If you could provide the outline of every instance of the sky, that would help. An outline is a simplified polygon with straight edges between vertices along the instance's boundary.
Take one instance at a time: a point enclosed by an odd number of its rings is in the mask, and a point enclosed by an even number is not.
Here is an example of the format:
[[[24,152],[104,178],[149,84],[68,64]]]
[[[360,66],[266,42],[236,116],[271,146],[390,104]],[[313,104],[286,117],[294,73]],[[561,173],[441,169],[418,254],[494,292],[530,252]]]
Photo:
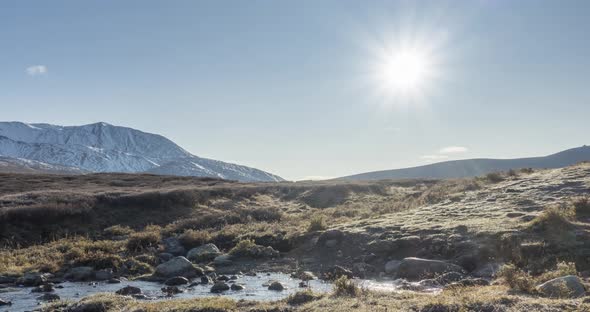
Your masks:
[[[178,1],[58,0],[52,1],[0,0],[0,120],[78,125],[102,121],[164,135],[195,155],[257,167],[291,180],[336,177],[365,172],[414,166],[445,160],[483,157],[504,158],[545,155],[589,143],[590,117],[590,39],[590,1],[502,1],[496,0],[452,1],[356,1],[345,0],[251,1]],[[391,83],[389,65],[400,51],[411,51],[410,57],[419,55],[420,76],[402,91]],[[410,74],[395,69],[394,78],[408,84]]]

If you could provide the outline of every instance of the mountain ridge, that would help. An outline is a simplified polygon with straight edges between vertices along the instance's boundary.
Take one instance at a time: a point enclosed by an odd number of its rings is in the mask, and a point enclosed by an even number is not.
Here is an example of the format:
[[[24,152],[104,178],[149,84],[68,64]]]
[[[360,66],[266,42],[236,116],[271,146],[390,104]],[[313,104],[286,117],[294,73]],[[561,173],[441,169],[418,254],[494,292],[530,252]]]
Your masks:
[[[337,178],[334,180],[349,180],[353,181],[362,180],[408,179],[421,178],[443,179],[448,178],[461,178],[478,176],[497,171],[505,171],[510,169],[531,168],[557,168],[564,167],[584,161],[590,161],[590,146],[582,145],[584,146],[569,149],[545,156],[506,159],[480,158],[457,160],[451,160],[425,165],[406,168],[374,171],[357,174]]]
[[[199,157],[190,153],[162,135],[150,133],[127,127],[117,126],[102,122],[78,126],[61,126],[44,123],[27,123],[11,121],[13,122],[0,122],[0,156],[18,159],[23,159],[53,165],[79,169],[85,172],[103,172],[148,173],[171,175],[210,177],[242,181],[284,181],[281,177],[255,168]]]

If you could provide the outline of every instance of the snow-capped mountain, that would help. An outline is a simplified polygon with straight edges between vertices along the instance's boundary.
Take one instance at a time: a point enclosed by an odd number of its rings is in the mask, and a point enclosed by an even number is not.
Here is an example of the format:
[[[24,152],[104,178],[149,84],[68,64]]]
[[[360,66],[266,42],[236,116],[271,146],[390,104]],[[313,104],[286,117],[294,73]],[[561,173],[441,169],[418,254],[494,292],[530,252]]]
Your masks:
[[[28,124],[20,122],[0,122],[0,156],[43,163],[49,165],[61,166],[89,172],[122,172],[131,173],[146,172],[158,174],[192,176],[204,176],[243,181],[283,181],[280,177],[254,168],[198,157],[191,154],[163,136],[147,133],[130,128],[115,126],[105,123],[98,123],[80,126],[59,126],[47,124]]]

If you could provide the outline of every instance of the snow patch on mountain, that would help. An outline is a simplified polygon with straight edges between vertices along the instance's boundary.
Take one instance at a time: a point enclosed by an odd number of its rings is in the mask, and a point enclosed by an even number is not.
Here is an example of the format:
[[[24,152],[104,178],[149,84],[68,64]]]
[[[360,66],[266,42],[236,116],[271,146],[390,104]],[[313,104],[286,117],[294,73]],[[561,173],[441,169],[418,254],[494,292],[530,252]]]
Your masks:
[[[282,181],[283,179],[275,175],[253,168],[199,157],[191,154],[163,136],[147,133],[130,128],[111,125],[103,122],[80,126],[60,126],[40,123],[30,124],[19,122],[0,122],[0,155],[17,159],[23,159],[50,164],[77,168],[84,171],[95,172],[125,172],[130,173],[145,172],[157,174],[212,177],[243,181]]]

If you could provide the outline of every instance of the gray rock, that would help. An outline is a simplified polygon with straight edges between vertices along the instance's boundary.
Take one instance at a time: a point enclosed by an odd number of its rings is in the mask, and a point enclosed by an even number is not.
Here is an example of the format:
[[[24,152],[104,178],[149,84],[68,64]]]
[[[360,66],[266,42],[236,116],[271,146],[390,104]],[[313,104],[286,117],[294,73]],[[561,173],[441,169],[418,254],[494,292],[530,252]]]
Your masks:
[[[164,247],[164,252],[167,253],[171,254],[174,256],[180,256],[185,254],[187,250],[183,247],[178,238],[172,237],[170,237],[163,240],[162,239],[162,243]]]
[[[99,281],[101,281],[110,280],[113,276],[112,270],[110,269],[106,269],[104,270],[100,270],[95,272],[95,279]]]
[[[201,282],[199,283],[204,284],[208,284],[212,281],[211,280],[208,276],[202,276],[201,278]]]
[[[183,291],[176,286],[168,286],[161,289],[161,290],[168,295],[172,295],[182,293]]]
[[[213,261],[216,266],[225,266],[230,265],[233,263],[232,258],[232,256],[228,254],[223,254],[214,258],[214,261]]]
[[[54,291],[54,286],[52,283],[48,283],[43,285],[37,286],[38,287],[32,289],[31,292],[50,292]]]
[[[44,301],[56,301],[60,300],[60,297],[58,295],[54,294],[51,294],[47,293],[49,294],[45,294],[39,297],[37,297],[37,300]]]
[[[76,281],[85,281],[94,279],[95,275],[94,273],[94,269],[91,267],[85,266],[81,266],[83,267],[78,267],[72,268],[65,274],[65,278],[68,279]]]
[[[398,278],[402,278],[410,280],[417,280],[426,278],[430,278],[450,272],[462,272],[463,270],[460,266],[442,261],[417,258],[406,258],[402,260],[398,268],[397,275]]]
[[[161,264],[162,263],[166,262],[174,258],[174,255],[170,253],[160,253],[158,256],[160,260]]]
[[[218,279],[215,280],[220,281],[229,281],[230,279],[229,277],[225,275],[222,275],[216,278]]]
[[[184,285],[189,283],[189,281],[187,278],[180,276],[176,276],[178,277],[173,277],[166,280],[164,284],[168,286],[171,286]]]
[[[586,291],[584,286],[580,279],[576,276],[571,275],[555,278],[536,287],[538,291],[545,296],[555,298],[576,298],[584,296]]]
[[[396,274],[400,265],[401,261],[397,260],[391,260],[387,262],[384,267],[384,270],[386,274]]]
[[[268,290],[279,291],[283,291],[285,288],[283,284],[277,281],[273,281],[268,287]]]
[[[332,240],[326,240],[325,243],[325,247],[330,248],[334,248],[338,246],[339,242],[339,241],[335,239],[330,239]]]
[[[217,293],[229,290],[230,288],[230,287],[227,283],[223,282],[216,282],[212,287],[210,291],[210,292],[215,293]]]
[[[222,253],[220,251],[215,244],[210,243],[191,249],[187,254],[187,258],[192,261],[199,262],[205,261],[209,261],[214,259]]]
[[[202,270],[195,268],[191,262],[187,258],[183,257],[176,257],[168,261],[157,266],[154,275],[160,277],[164,277],[169,278],[179,276],[189,277],[187,278],[193,277],[197,275],[202,275]]]
[[[116,294],[121,295],[130,295],[141,294],[142,292],[140,288],[132,286],[127,286],[123,288],[116,291]]]
[[[238,284],[232,284],[230,288],[231,290],[238,291],[244,290],[246,288],[242,285]]]
[[[38,286],[47,282],[49,278],[51,278],[52,275],[48,273],[31,272],[29,273],[25,273],[21,278],[17,279],[17,284],[20,284],[26,286]]]
[[[11,284],[16,282],[17,280],[17,278],[16,277],[0,275],[0,284]]]

